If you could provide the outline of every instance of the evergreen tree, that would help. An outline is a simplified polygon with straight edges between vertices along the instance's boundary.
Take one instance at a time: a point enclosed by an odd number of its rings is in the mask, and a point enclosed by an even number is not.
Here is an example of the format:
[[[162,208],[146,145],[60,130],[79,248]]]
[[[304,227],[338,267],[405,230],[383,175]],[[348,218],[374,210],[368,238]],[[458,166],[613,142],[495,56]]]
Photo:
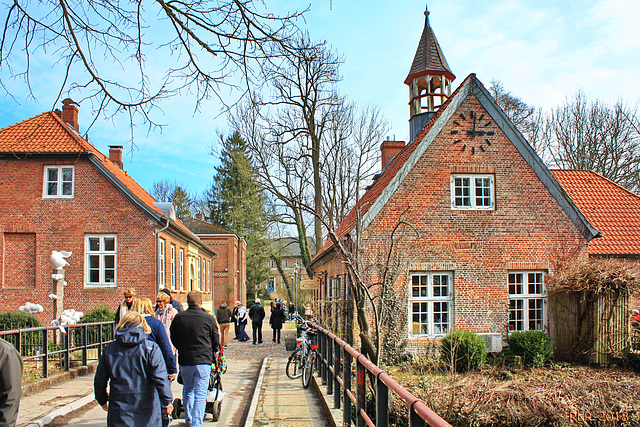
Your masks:
[[[246,265],[247,277],[247,295],[250,300],[255,296],[255,286],[268,278],[269,269],[267,265],[269,245],[267,238],[267,216],[264,205],[265,200],[260,186],[256,178],[256,172],[248,152],[246,143],[236,131],[232,136],[222,140],[222,150],[220,155],[221,165],[215,168],[215,173],[212,186],[207,193],[208,205],[210,212],[210,222],[216,225],[232,231],[238,235],[245,238],[247,245]]]

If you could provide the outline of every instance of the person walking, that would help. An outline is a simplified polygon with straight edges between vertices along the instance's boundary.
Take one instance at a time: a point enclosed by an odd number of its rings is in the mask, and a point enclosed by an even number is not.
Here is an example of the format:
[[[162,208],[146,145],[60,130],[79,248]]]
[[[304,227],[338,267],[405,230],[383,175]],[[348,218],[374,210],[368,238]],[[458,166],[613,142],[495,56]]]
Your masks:
[[[228,342],[228,338],[232,313],[226,301],[222,301],[222,302],[216,311],[216,318],[218,322],[220,330],[220,337],[221,343],[224,348],[227,348]]]
[[[247,322],[247,317],[248,317],[246,308],[238,301],[237,304],[239,304],[237,314],[237,323],[239,328],[239,332],[240,336],[239,341],[248,341],[249,337],[245,330]]]
[[[132,311],[138,312],[143,316],[151,331],[148,335],[148,339],[156,343],[160,347],[166,367],[169,381],[174,381],[177,371],[174,349],[162,322],[154,317],[154,312],[151,300],[147,298],[138,298],[133,305]]]
[[[130,310],[122,318],[116,328],[115,340],[106,346],[98,364],[94,378],[94,388],[95,398],[107,413],[107,426],[143,426],[156,427],[162,425],[162,418],[169,416],[173,410],[171,389],[161,350],[157,344],[147,339],[147,335],[151,330],[141,314]]]
[[[290,301],[289,304],[289,320],[291,321],[293,320],[293,316],[295,311],[295,305],[293,301]]]
[[[281,343],[281,331],[283,324],[286,320],[286,316],[283,309],[281,303],[277,303],[275,308],[271,312],[269,322],[273,331],[273,342]]]
[[[185,414],[185,422],[192,427],[201,427],[203,422],[206,404],[206,399],[211,370],[211,365],[215,360],[215,353],[219,351],[219,333],[215,318],[202,309],[202,293],[198,291],[190,291],[187,296],[188,309],[177,315],[171,325],[171,339],[178,352],[178,358],[183,380],[183,403]]]
[[[263,343],[262,336],[262,323],[265,317],[265,311],[261,304],[261,300],[257,297],[254,304],[250,307],[248,315],[252,322],[253,340],[253,345],[259,344]]]
[[[155,313],[155,317],[162,322],[165,328],[168,337],[171,339],[170,331],[170,327],[173,320],[178,313],[176,309],[170,304],[170,296],[163,292],[159,292],[156,297],[157,308]]]
[[[16,425],[21,395],[21,382],[23,371],[23,360],[20,354],[12,344],[4,339],[0,339],[0,426],[14,426]]]
[[[238,340],[241,338],[240,329],[238,321],[238,312],[241,305],[241,301],[236,301],[234,308],[232,311],[232,321],[234,325],[234,329],[235,335],[234,340]]]
[[[169,302],[174,308],[179,313],[185,310],[184,309],[182,305],[179,301],[178,301],[172,298],[172,295],[170,290],[166,288],[165,288],[161,290],[161,292],[166,293],[169,297],[170,298]],[[158,306],[156,306],[157,310]]]
[[[124,298],[122,302],[121,302],[116,310],[115,321],[116,326],[122,317],[127,313],[127,311],[131,310],[132,306],[135,301],[136,290],[133,288],[127,288],[123,293]]]

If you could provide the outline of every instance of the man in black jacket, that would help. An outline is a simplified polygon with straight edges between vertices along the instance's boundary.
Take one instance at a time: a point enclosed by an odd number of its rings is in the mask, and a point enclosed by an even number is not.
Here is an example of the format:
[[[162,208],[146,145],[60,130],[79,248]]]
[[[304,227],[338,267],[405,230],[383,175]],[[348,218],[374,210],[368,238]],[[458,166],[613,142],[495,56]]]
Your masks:
[[[258,343],[262,343],[262,322],[265,317],[265,313],[264,309],[260,303],[261,303],[260,299],[256,297],[254,305],[250,307],[248,315],[252,322],[253,338],[253,345],[256,345],[256,338]]]
[[[188,309],[176,315],[170,327],[171,340],[178,351],[178,358],[183,380],[183,403],[185,414],[185,421],[193,427],[201,427],[203,422],[211,365],[215,359],[215,354],[219,349],[219,337],[218,328],[214,317],[208,314],[201,308],[202,300],[202,294],[198,291],[192,291],[187,294]]]
[[[21,379],[23,371],[23,360],[19,353],[12,344],[0,338],[0,426],[15,426],[18,414],[19,405],[21,396]]]

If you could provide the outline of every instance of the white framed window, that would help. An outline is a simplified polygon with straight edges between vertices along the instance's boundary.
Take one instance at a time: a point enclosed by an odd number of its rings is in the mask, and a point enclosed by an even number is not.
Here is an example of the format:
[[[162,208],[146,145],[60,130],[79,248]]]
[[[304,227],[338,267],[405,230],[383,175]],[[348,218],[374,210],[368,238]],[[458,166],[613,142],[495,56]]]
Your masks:
[[[202,257],[200,262],[201,266],[201,284],[202,288],[199,290],[206,291],[206,285],[207,287],[206,280],[206,263],[204,259]]]
[[[333,277],[329,279],[329,287],[328,298],[332,299],[336,299],[341,297],[341,277],[339,276],[337,277]]]
[[[450,333],[453,323],[453,305],[452,301],[453,289],[453,276],[451,272],[415,272],[410,274],[409,320],[410,328],[409,337],[440,336]]]
[[[171,244],[171,255],[170,253],[171,259],[170,273],[171,285],[171,290],[175,290],[176,288],[176,246],[173,244]]]
[[[486,175],[468,174],[466,175],[451,175],[451,208],[455,210],[495,210],[495,181],[493,175]]]
[[[207,269],[208,275],[207,273],[208,287],[208,291],[211,292],[212,292],[212,284],[211,265],[211,261],[207,261]]]
[[[165,275],[165,239],[159,239],[158,258],[159,269],[158,270],[158,281],[160,288],[163,288],[166,282],[165,281],[166,276]]]
[[[268,262],[268,266],[271,270],[272,269],[276,267],[275,265],[275,261],[273,259],[269,259]]]
[[[75,178],[74,166],[44,166],[43,193],[43,198],[74,198],[74,176]]]
[[[538,271],[525,271],[519,272],[508,272],[509,310],[509,331],[541,330],[545,330],[547,323],[546,309],[547,297],[546,290],[544,284],[544,272]]]
[[[185,277],[184,272],[185,274],[184,265],[184,249],[180,247],[179,271],[179,280],[180,290],[183,291],[184,289],[184,281]]]
[[[196,268],[196,286],[195,290],[201,291],[201,266],[199,261],[197,260],[195,260]]]
[[[113,234],[87,234],[85,237],[85,286],[90,287],[94,286],[117,287],[117,235]]]

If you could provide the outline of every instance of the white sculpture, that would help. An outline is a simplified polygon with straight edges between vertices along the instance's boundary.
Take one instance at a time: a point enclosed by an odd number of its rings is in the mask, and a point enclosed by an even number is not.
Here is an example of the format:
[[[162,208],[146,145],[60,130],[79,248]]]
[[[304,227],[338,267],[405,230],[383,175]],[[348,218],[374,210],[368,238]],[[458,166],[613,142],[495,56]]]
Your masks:
[[[62,274],[54,273],[56,274],[52,274],[52,279],[56,281],[58,281],[64,279],[64,275]]]
[[[49,293],[49,298],[53,300],[57,300],[58,298],[58,296],[52,293],[50,295]]]
[[[29,302],[28,302],[23,306],[19,306],[19,311],[22,312],[29,314],[35,314],[43,312],[43,308],[42,305]]]
[[[67,265],[69,265],[65,258],[71,257],[72,253],[73,252],[61,251],[52,251],[51,257],[50,258],[51,262],[54,266],[54,267],[58,269],[63,268]]]
[[[65,326],[75,324],[79,322],[82,317],[84,317],[84,313],[80,311],[77,311],[73,309],[68,309],[63,311],[63,313],[56,319],[51,322],[53,326]]]

